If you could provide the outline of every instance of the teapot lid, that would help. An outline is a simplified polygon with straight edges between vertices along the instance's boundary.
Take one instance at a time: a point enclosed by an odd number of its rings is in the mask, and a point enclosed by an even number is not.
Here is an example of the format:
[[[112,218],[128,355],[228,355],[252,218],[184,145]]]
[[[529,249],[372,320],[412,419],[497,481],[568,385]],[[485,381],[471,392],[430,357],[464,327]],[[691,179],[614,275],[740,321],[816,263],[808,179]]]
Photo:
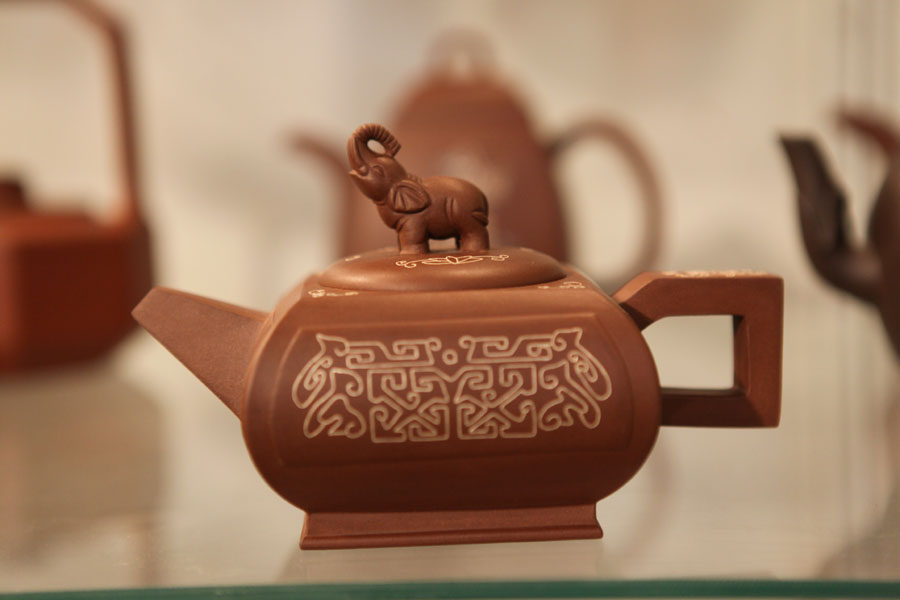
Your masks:
[[[348,140],[349,175],[361,192],[374,201],[374,207],[383,222],[397,232],[398,250],[384,249],[345,258],[332,265],[320,275],[319,282],[323,286],[347,290],[390,291],[425,291],[487,289],[542,284],[565,277],[565,272],[556,259],[532,249],[515,247],[490,248],[488,230],[488,202],[483,192],[472,183],[455,177],[437,176],[421,178],[408,172],[395,157],[401,145],[385,127],[375,124],[366,124],[355,130]],[[455,239],[457,251],[430,252],[431,239]],[[372,140],[380,145],[379,150],[369,146]]]
[[[515,247],[503,247],[481,251],[466,251],[402,254],[389,248],[345,258],[333,264],[320,275],[319,282],[322,286],[351,290],[386,291],[441,291],[487,289],[541,284],[563,278],[566,274],[556,259],[532,249]]]

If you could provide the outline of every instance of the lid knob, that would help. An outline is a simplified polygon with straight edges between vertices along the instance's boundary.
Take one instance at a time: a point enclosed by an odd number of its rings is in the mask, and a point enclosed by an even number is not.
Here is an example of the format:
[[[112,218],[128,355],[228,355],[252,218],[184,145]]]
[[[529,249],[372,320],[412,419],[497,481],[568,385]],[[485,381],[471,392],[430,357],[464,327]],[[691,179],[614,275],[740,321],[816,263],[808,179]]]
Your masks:
[[[401,146],[394,136],[383,126],[376,124],[365,124],[355,130],[348,140],[348,158],[351,169],[349,175],[361,192],[374,201],[381,218],[386,225],[396,230],[400,254],[419,254],[429,252],[429,239],[455,239],[457,249],[464,251],[482,251],[490,248],[488,230],[488,204],[484,193],[469,181],[446,176],[419,177],[409,173],[395,157]],[[368,145],[372,140],[382,145],[382,151],[375,150]]]
[[[9,176],[0,176],[0,211],[9,210],[24,210],[26,207],[26,195],[24,186],[21,180],[15,177]]]

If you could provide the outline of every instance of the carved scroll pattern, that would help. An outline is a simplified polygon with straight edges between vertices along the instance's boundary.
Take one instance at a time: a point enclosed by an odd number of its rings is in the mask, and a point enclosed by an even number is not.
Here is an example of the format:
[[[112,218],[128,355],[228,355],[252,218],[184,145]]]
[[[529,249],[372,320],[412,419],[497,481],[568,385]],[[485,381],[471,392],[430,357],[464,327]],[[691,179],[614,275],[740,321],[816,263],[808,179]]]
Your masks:
[[[505,262],[510,256],[503,253],[499,255],[479,255],[475,256],[471,255],[457,256],[453,255],[432,257],[414,260],[400,260],[395,262],[395,265],[409,269],[416,268],[419,264],[426,265],[460,265],[481,262],[488,259],[494,262]]]
[[[438,337],[394,341],[390,346],[375,340],[353,341],[340,336],[316,334],[319,352],[306,363],[293,383],[292,401],[304,412],[303,435],[309,439],[321,435],[354,439],[367,435],[373,443],[423,442],[447,440],[454,436],[463,439],[534,438],[541,432],[576,426],[593,429],[600,425],[600,404],[613,392],[609,375],[597,358],[581,344],[583,330],[575,326],[547,333],[519,335],[513,339],[506,336],[459,336],[454,348],[446,348]]]

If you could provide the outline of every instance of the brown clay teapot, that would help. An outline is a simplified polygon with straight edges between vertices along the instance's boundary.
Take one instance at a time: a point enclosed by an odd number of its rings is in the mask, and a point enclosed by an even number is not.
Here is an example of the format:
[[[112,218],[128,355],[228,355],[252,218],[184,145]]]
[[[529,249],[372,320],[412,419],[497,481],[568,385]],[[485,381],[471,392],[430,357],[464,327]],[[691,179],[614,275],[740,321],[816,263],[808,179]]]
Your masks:
[[[483,223],[491,219],[482,192],[467,182],[450,177],[419,178],[398,163],[399,143],[384,127],[366,124],[352,135],[347,146],[352,178],[371,197],[369,210],[396,231],[400,250],[386,249],[346,257],[293,289],[267,314],[168,289],[155,287],[133,312],[136,319],[192,371],[241,419],[246,444],[261,474],[280,495],[308,513],[301,548],[329,548],[601,537],[594,504],[627,482],[647,458],[661,425],[774,427],[779,421],[783,284],[777,276],[746,272],[669,272],[640,274],[611,297],[581,273],[538,251],[519,247],[489,247]],[[666,316],[714,314],[734,315],[734,385],[726,390],[661,389],[654,361],[640,330]],[[457,251],[429,252],[431,239],[455,239]],[[382,142],[381,156],[360,160],[359,154],[374,153],[364,138]],[[377,182],[392,173],[390,186]]]
[[[122,184],[121,207],[106,220],[96,220],[81,212],[41,211],[31,208],[25,186],[18,178],[0,175],[0,372],[16,371],[95,357],[107,351],[134,327],[129,311],[151,286],[151,268],[148,232],[141,215],[134,126],[124,37],[120,25],[99,6],[87,0],[58,0],[100,33],[107,49],[113,74],[114,98]]]
[[[620,284],[634,273],[650,268],[656,260],[662,243],[661,193],[655,170],[645,150],[626,126],[611,119],[593,118],[575,123],[549,140],[538,137],[522,102],[510,85],[494,73],[490,49],[485,39],[473,33],[457,31],[437,39],[428,71],[402,98],[391,120],[391,130],[410,147],[417,148],[415,155],[405,159],[411,172],[444,173],[461,177],[478,185],[490,198],[492,213],[492,234],[496,244],[530,247],[564,262],[571,260],[565,215],[555,175],[561,160],[575,147],[588,140],[608,144],[623,157],[623,164],[636,184],[642,206],[642,232],[637,236],[636,254],[615,273],[604,274],[603,280]],[[299,152],[318,158],[334,175],[341,192],[338,222],[337,256],[351,255],[392,244],[391,233],[372,219],[369,200],[355,191],[347,179],[344,159],[334,147],[303,132],[292,137],[292,147]]]
[[[842,125],[865,136],[884,152],[889,167],[869,219],[867,243],[861,246],[853,244],[847,213],[848,208],[845,193],[834,180],[817,144],[813,139],[805,137],[782,137],[782,145],[788,156],[797,186],[797,198],[802,236],[809,258],[818,274],[837,288],[878,307],[895,352],[900,356],[900,133],[885,119],[866,113],[844,111],[838,116]]]

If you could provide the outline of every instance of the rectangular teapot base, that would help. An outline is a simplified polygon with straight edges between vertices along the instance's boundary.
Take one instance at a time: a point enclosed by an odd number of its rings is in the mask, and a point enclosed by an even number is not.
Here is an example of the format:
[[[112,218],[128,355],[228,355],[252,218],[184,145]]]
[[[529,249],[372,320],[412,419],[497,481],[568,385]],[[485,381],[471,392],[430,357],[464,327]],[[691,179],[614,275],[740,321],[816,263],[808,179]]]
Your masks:
[[[300,544],[301,549],[327,549],[404,546],[582,539],[601,538],[603,534],[595,515],[595,504],[531,508],[400,512],[313,513],[307,515]]]

